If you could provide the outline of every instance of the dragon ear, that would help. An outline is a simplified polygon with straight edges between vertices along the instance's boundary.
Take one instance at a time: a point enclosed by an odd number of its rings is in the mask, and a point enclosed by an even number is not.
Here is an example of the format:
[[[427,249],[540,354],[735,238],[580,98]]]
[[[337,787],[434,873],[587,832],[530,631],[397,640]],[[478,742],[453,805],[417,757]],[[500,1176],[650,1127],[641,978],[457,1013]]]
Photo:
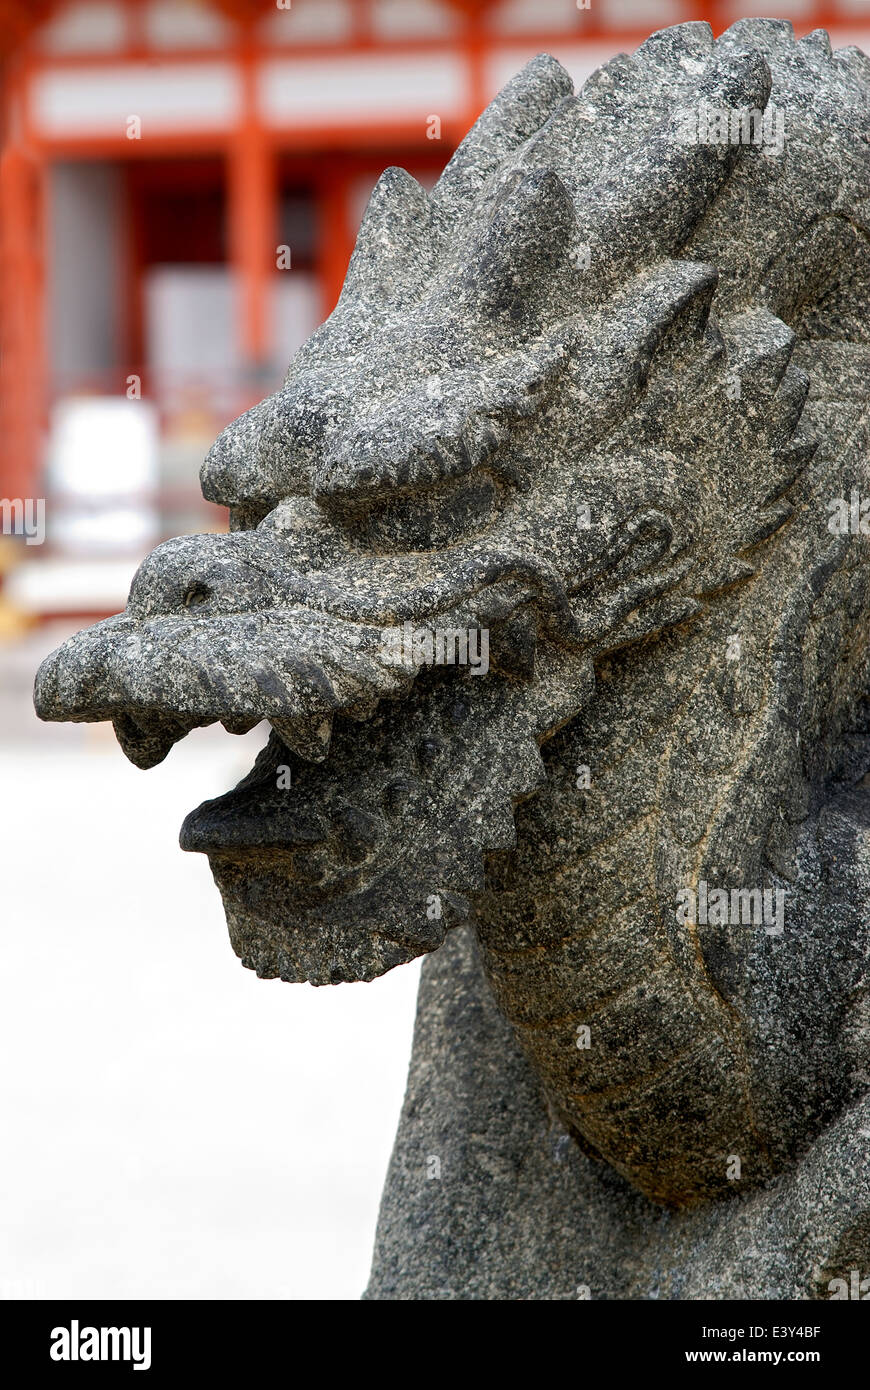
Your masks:
[[[642,268],[677,253],[714,199],[743,150],[739,143],[723,147],[691,141],[688,137],[689,119],[696,111],[677,110],[670,119],[657,125],[619,164],[589,189],[578,209],[579,237],[587,246],[596,273],[581,278],[578,289],[587,302],[601,302],[612,294],[615,285]],[[770,92],[771,75],[762,55],[749,51],[715,63],[698,84],[695,101],[719,108],[765,108]]]
[[[426,190],[409,174],[399,167],[390,167],[381,176],[372,193],[361,224],[338,305],[339,312],[350,304],[375,308],[388,304],[392,307],[400,307],[419,294],[432,271],[434,256],[431,232],[431,208]]]
[[[702,351],[705,357],[724,351],[710,319],[711,302],[718,282],[718,271],[706,263],[688,261],[665,261],[633,279],[609,300],[608,310],[596,332],[594,352],[580,352],[575,373],[588,396],[590,412],[602,411],[602,425],[625,414],[653,376],[667,380],[687,357]],[[631,450],[633,425],[624,426],[609,436],[614,442],[624,438],[619,446]],[[574,321],[584,324],[582,315]]]
[[[505,182],[494,202],[488,222],[473,241],[458,285],[467,293],[472,310],[479,318],[504,319],[516,322],[539,310],[542,296],[552,297],[560,266],[565,266],[565,254],[576,236],[573,202],[560,177],[550,168],[528,172],[515,171]]]
[[[717,49],[757,47],[775,53],[782,57],[791,58],[794,49],[795,41],[794,29],[790,21],[786,19],[759,17],[746,17],[735,22],[717,39]]]
[[[498,94],[486,109],[457,149],[432,192],[431,201],[436,225],[446,235],[455,227],[479,193],[484,181],[500,167],[507,158],[541,128],[560,103],[573,95],[573,83],[568,73],[556,60],[544,53],[531,60]]]

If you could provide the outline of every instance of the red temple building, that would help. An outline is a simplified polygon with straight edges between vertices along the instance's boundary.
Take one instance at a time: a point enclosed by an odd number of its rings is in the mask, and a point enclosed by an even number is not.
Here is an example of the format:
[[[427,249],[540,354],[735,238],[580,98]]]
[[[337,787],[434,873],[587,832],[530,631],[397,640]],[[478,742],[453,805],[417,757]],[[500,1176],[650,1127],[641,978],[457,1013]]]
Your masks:
[[[716,32],[755,10],[789,17],[798,33],[827,27],[835,47],[853,43],[870,50],[870,0],[765,0],[757,7],[734,0],[492,0],[221,0],[80,0],[76,3],[0,0],[3,153],[0,168],[0,316],[2,370],[0,495],[7,499],[46,498],[46,544],[37,548],[6,537],[6,602],[33,616],[111,611],[123,604],[132,559],[164,535],[223,525],[223,516],[198,498],[195,475],[203,452],[224,423],[279,384],[290,355],[335,304],[365,201],[381,169],[396,162],[430,184],[487,101],[532,54],[546,49],[562,61],[578,83],[615,52],[635,48],[651,30],[687,19],[707,19]]]

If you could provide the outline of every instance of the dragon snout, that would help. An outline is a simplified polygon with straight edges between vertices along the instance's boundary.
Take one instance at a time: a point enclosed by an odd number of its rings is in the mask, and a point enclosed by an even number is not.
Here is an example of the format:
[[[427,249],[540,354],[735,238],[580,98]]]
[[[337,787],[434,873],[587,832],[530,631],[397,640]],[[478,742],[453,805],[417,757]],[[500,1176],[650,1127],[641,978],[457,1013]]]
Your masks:
[[[73,636],[43,660],[37,672],[34,689],[34,704],[38,717],[45,721],[91,722],[112,717],[114,704],[108,687],[105,664],[106,647],[125,630],[122,618],[114,617]]]
[[[129,760],[142,769],[151,768],[164,759],[174,744],[194,728],[214,720],[189,717],[160,709],[153,701],[137,700],[131,690],[128,676],[133,667],[130,657],[136,646],[134,625],[120,614],[75,635],[43,660],[35,678],[34,703],[37,716],[44,721],[100,722],[111,721],[120,746]]]

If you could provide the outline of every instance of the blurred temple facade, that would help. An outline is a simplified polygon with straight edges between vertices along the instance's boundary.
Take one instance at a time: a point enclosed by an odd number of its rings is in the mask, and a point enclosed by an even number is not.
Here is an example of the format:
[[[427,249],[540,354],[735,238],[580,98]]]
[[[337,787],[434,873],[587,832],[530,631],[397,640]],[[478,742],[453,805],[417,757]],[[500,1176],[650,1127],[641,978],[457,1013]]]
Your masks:
[[[364,204],[381,169],[396,162],[430,185],[486,102],[532,54],[546,49],[560,59],[578,83],[616,52],[634,49],[650,31],[685,20],[706,19],[718,34],[737,18],[756,13],[789,17],[798,33],[827,27],[835,45],[870,47],[870,0],[707,0],[190,0],[0,0],[2,158],[0,162],[0,452],[0,496],[4,504],[0,542],[0,636],[43,618],[100,615],[122,607],[133,567],[159,539],[185,531],[221,528],[226,517],[199,497],[197,473],[201,457],[224,424],[280,384],[289,357],[335,304]],[[35,501],[44,502],[44,542]]]

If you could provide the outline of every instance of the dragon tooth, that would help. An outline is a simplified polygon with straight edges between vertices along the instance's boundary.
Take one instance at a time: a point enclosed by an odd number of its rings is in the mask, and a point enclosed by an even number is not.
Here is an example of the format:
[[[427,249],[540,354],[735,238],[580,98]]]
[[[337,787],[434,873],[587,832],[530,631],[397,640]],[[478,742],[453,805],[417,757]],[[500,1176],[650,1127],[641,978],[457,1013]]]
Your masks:
[[[240,736],[244,735],[251,731],[260,721],[258,717],[234,717],[224,718],[220,722],[225,730],[230,734]]]
[[[319,762],[324,760],[328,754],[332,732],[332,716],[324,717],[270,718],[269,723],[289,750],[309,762]]]
[[[142,714],[119,711],[112,720],[113,728],[118,742],[126,757],[137,767],[144,770],[150,769],[164,760],[175,743],[188,734],[195,725],[183,720],[156,714]]]

